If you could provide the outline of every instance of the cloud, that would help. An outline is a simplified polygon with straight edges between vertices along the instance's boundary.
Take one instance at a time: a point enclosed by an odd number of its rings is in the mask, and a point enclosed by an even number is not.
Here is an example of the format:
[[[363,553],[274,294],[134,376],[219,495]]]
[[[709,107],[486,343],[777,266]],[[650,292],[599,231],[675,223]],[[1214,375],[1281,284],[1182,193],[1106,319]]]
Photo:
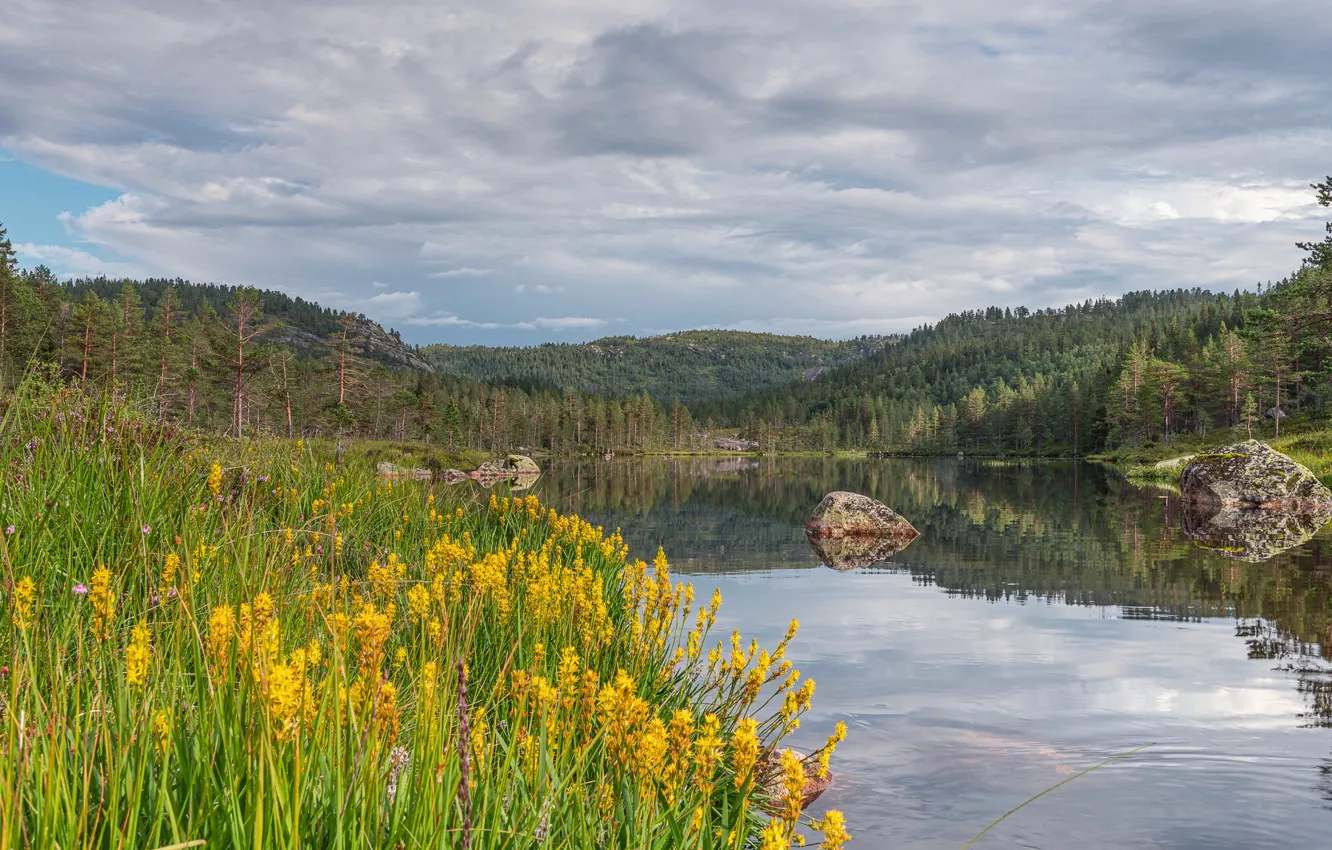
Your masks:
[[[140,277],[144,274],[141,268],[132,263],[108,261],[83,250],[58,245],[25,243],[17,243],[13,246],[21,262],[27,265],[47,265],[58,278],[73,278],[105,276],[109,278]]]
[[[1299,262],[1293,242],[1321,232],[1307,183],[1324,175],[1332,131],[1332,21],[1297,2],[1034,0],[854,3],[664,0],[563,5],[512,0],[444,12],[437,4],[242,0],[209,5],[113,0],[77,8],[63,0],[17,0],[0,41],[0,148],[66,176],[121,190],[120,197],[70,217],[71,239],[112,250],[146,273],[282,288],[303,297],[336,291],[374,317],[410,319],[411,340],[526,341],[592,333],[617,316],[626,330],[747,325],[832,334],[901,327],[987,304],[1043,306],[1152,286],[1239,287],[1282,276]],[[514,294],[558,294],[562,320]],[[372,303],[378,280],[416,296]]]
[[[601,328],[608,324],[607,320],[598,318],[586,317],[559,317],[553,318],[539,317],[532,322],[538,329],[553,330],[579,330]]]

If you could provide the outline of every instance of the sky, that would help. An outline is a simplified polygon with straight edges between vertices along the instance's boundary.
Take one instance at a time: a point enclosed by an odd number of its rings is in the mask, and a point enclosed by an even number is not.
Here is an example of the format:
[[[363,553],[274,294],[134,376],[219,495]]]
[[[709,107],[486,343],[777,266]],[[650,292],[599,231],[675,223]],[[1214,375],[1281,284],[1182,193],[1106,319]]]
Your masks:
[[[954,311],[994,305],[1044,307],[1148,288],[1244,288],[1283,277],[1300,263],[1294,241],[1321,238],[1323,214],[1307,185],[1332,172],[1332,18],[1305,0],[1021,0],[560,0],[491,0],[485,3],[258,0],[9,0],[0,22],[0,216],[26,267],[44,263],[59,275],[164,276],[272,288],[371,316],[415,343],[523,344],[712,327],[843,337],[908,330]]]

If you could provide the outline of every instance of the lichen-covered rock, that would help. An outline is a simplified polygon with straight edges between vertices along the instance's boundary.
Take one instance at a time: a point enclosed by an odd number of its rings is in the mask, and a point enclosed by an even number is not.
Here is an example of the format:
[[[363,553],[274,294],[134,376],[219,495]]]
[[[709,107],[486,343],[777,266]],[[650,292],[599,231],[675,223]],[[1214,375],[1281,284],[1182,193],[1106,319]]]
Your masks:
[[[1183,515],[1183,527],[1186,534],[1199,547],[1226,557],[1253,563],[1265,561],[1308,540],[1332,520],[1332,507],[1298,510],[1260,509],[1195,505],[1186,509]]]
[[[1195,505],[1252,508],[1314,509],[1332,505],[1332,493],[1305,467],[1260,441],[1248,440],[1194,456],[1181,474],[1179,483],[1184,500]]]
[[[509,454],[504,463],[504,468],[509,474],[516,475],[539,475],[541,472],[540,468],[530,457],[516,454]]]
[[[826,566],[837,571],[848,571],[866,567],[889,560],[909,545],[911,538],[900,536],[878,537],[858,535],[842,537],[816,538],[811,536],[809,541],[815,553]]]
[[[475,480],[491,480],[504,477],[507,474],[502,467],[497,464],[490,462],[484,462],[470,473],[470,477]]]
[[[914,539],[919,533],[910,523],[884,504],[864,495],[842,491],[828,493],[815,509],[806,526],[806,533],[813,540],[822,540],[851,537]]]

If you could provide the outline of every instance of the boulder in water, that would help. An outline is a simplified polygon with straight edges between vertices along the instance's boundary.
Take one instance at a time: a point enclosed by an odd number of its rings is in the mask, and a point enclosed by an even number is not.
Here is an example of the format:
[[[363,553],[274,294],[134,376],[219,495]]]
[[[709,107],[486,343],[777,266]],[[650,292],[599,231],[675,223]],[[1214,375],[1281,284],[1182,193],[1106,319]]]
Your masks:
[[[1249,440],[1193,456],[1181,474],[1179,483],[1184,500],[1194,506],[1253,508],[1283,508],[1309,511],[1332,507],[1332,492],[1320,482],[1309,469],[1260,441]]]
[[[815,509],[805,528],[808,538],[819,540],[853,537],[883,538],[914,539],[919,533],[910,523],[884,504],[864,495],[842,491],[828,493]]]
[[[889,559],[907,546],[919,533],[910,523],[884,504],[864,495],[842,491],[830,492],[819,504],[806,525],[806,534],[817,556],[830,568],[841,571],[856,569]]]
[[[521,476],[538,475],[541,473],[540,467],[528,456],[515,454],[510,454],[504,462],[503,467],[508,474]]]

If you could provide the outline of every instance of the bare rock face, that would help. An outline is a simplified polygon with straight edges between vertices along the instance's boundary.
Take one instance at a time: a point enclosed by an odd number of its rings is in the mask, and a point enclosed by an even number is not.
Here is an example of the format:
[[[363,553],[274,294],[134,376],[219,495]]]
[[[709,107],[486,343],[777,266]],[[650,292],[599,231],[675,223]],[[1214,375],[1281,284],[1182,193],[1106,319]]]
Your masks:
[[[843,491],[834,491],[825,496],[816,508],[806,525],[806,535],[812,539],[823,539],[853,537],[901,538],[910,541],[920,534],[910,523],[884,504],[864,495]]]
[[[816,554],[830,568],[843,571],[864,567],[886,560],[904,549],[919,533],[910,523],[884,504],[864,495],[842,491],[830,492],[819,504],[806,525],[806,533]]]
[[[1260,441],[1248,440],[1194,456],[1181,473],[1180,486],[1184,499],[1193,506],[1249,508],[1278,508],[1313,511],[1332,506],[1332,493],[1305,467]]]

